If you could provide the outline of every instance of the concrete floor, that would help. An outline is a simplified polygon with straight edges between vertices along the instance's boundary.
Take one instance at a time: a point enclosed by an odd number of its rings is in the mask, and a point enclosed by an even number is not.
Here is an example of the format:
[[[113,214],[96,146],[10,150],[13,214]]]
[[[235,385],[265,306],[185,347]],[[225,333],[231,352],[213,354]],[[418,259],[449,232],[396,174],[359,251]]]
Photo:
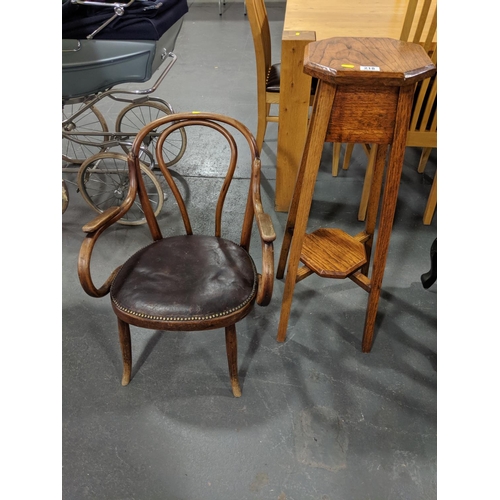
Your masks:
[[[415,172],[420,151],[408,148],[379,309],[375,342],[371,354],[360,353],[367,294],[350,281],[327,280],[312,276],[296,286],[286,343],[275,342],[284,282],[276,279],[273,300],[267,308],[257,307],[238,327],[239,370],[243,396],[235,400],[230,391],[222,329],[206,333],[161,332],[133,329],[133,379],[128,387],[121,387],[121,359],[116,322],[108,297],[94,300],[83,292],[76,273],[76,259],[83,237],[81,226],[95,215],[72,185],[74,174],[63,174],[70,187],[70,204],[62,219],[62,339],[63,343],[62,490],[63,499],[144,500],[308,500],[429,499],[437,497],[437,283],[425,291],[419,277],[430,268],[429,249],[437,233],[437,212],[431,226],[423,226],[422,216],[436,166],[436,153],[432,155],[424,175]],[[227,2],[221,17],[216,3],[192,3],[176,44],[177,62],[157,93],[180,111],[213,111],[239,119],[255,132],[256,124],[255,60],[250,29],[241,2]],[[363,151],[356,147],[350,169],[333,179],[330,173],[331,145],[326,145],[309,222],[310,229],[331,225],[357,233],[363,226],[356,218],[366,161]],[[103,275],[148,241],[146,228],[118,226],[107,233],[96,257],[96,276]],[[270,123],[263,151],[262,196],[277,231],[276,263],[287,215],[273,211],[277,126]],[[192,174],[184,174],[182,162],[172,170],[194,182],[192,195],[211,189],[208,175],[218,170],[206,161]],[[268,3],[275,58],[279,58],[284,3]],[[104,102],[98,106],[108,122],[112,124],[121,106]],[[240,164],[234,197],[246,189],[247,170]]]

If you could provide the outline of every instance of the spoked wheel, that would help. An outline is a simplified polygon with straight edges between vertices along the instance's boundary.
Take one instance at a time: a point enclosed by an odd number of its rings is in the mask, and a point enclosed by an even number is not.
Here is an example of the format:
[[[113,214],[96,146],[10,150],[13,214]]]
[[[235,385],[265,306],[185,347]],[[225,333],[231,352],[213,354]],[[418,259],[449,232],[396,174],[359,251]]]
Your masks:
[[[127,194],[129,186],[129,178],[127,158],[124,154],[109,152],[104,152],[91,157],[83,163],[78,172],[78,187],[85,201],[95,210],[101,213],[111,206],[120,206]],[[151,205],[156,216],[161,212],[164,200],[164,194],[161,186],[155,175],[144,163],[140,162],[140,168]],[[125,225],[139,225],[146,222],[145,216],[138,197],[129,210],[118,222]]]
[[[69,195],[68,191],[67,186],[64,180],[62,180],[62,215],[65,212],[69,203]]]
[[[116,124],[116,131],[122,133],[130,133],[130,141],[146,125],[153,121],[166,115],[172,114],[169,108],[162,104],[157,102],[148,102],[146,103],[138,103],[132,104],[123,109],[118,116]],[[165,141],[163,147],[163,155],[167,168],[178,162],[185,152],[187,143],[187,137],[184,128],[180,128],[171,134]],[[150,133],[143,144],[154,157],[157,139],[161,133],[166,127],[162,126]],[[128,153],[129,149],[128,145],[121,145],[125,152]],[[127,140],[122,134],[121,140]]]
[[[62,141],[62,157],[65,162],[76,164],[81,164],[88,158],[96,154],[105,150],[103,143],[105,139],[105,135],[87,135],[90,133],[108,133],[108,128],[104,118],[97,108],[92,106],[74,119],[63,125],[63,132],[72,132],[71,139],[63,134]],[[63,105],[62,114],[62,120],[63,122],[72,116],[86,104],[84,103]]]

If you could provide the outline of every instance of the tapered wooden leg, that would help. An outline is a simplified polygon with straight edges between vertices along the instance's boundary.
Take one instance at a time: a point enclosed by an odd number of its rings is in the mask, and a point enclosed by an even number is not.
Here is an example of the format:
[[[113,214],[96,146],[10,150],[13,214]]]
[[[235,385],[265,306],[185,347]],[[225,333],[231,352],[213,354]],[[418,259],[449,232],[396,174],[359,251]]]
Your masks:
[[[344,156],[343,166],[343,170],[348,170],[353,150],[354,146],[354,143],[348,143],[346,146]]]
[[[406,135],[409,124],[413,94],[413,89],[409,86],[401,88],[399,95],[397,113],[394,128],[395,132],[387,169],[377,238],[370,281],[371,285],[368,302],[362,344],[362,352],[370,352],[373,342],[375,323],[386,262],[396,207],[406,144]]]
[[[338,174],[339,169],[340,157],[341,148],[342,144],[337,142],[333,144],[332,170],[332,176],[336,177]]]
[[[337,177],[339,169],[340,157],[341,143],[334,143],[332,165],[332,176]],[[342,165],[343,170],[348,170],[350,163],[354,146],[354,143],[349,143],[345,145],[344,159],[343,162],[343,167]]]
[[[290,205],[280,253],[276,275],[277,279],[283,279],[291,244],[294,233],[300,194],[303,189],[303,185],[305,169],[305,164],[303,161],[299,168],[297,175],[294,193]]]
[[[429,157],[431,153],[433,148],[423,148],[422,150],[421,157],[419,161],[419,164],[417,169],[418,173],[423,173]]]
[[[358,220],[363,221],[365,220],[372,181],[374,168],[378,145],[375,144],[371,147],[370,154],[365,176],[360,204],[358,212]]]
[[[292,240],[294,234],[297,215],[299,208],[299,201],[305,207],[308,203],[308,207],[302,210],[309,210],[314,189],[314,183],[316,178],[325,138],[328,112],[331,108],[336,90],[334,86],[330,86],[328,90],[324,90],[320,100],[320,89],[322,86],[326,88],[326,84],[320,82],[317,89],[313,107],[313,112],[309,127],[310,131],[306,139],[306,143],[303,156],[297,174],[293,194],[288,211],[288,215],[281,248],[277,269],[276,277],[279,279],[283,278]],[[305,161],[306,155],[305,151],[311,149],[311,144],[314,144],[314,158],[308,162],[310,166],[307,166]],[[304,189],[311,195],[309,201],[300,200],[301,194]],[[308,169],[314,171],[314,179],[312,183],[310,178],[304,178]],[[307,215],[304,224],[303,232],[307,223]],[[320,108],[321,112],[315,112],[316,107]],[[325,124],[321,124],[320,119],[325,120]],[[321,115],[319,119],[315,115],[319,113]],[[312,139],[316,137],[316,133],[320,139]],[[320,146],[318,140],[322,141]]]
[[[287,220],[282,242],[276,275],[277,279],[282,279],[284,275],[292,239],[294,233],[298,202],[298,196],[294,194],[289,208]],[[300,168],[297,176],[295,192],[300,192],[303,178],[303,169]]]
[[[241,389],[239,383],[238,375],[237,354],[237,344],[236,329],[234,324],[225,328],[226,348],[230,378],[233,395],[236,397],[241,397]]]
[[[434,178],[426,206],[424,213],[423,220],[424,225],[430,225],[432,221],[435,210],[437,203],[437,173],[436,171]]]
[[[276,275],[277,279],[282,279],[284,275],[293,235],[294,235],[295,225],[299,198],[298,194],[301,192],[304,175],[304,167],[301,165],[297,176],[295,190],[290,206],[282,242]]]
[[[368,158],[369,158],[372,145],[370,144],[363,143],[362,146],[363,150]]]
[[[122,386],[127,386],[131,379],[132,357],[130,330],[129,325],[125,322],[118,318],[118,325],[119,335],[123,361],[123,365]]]
[[[299,262],[316,180],[326,134],[328,119],[337,87],[320,80],[317,92],[303,156],[297,177],[284,235],[277,276],[282,276],[289,250],[288,264],[277,336],[277,342],[284,342],[289,318]]]
[[[364,275],[368,276],[374,237],[380,201],[383,178],[388,148],[388,145],[375,145],[371,152],[375,155],[373,166],[373,172],[371,176],[371,184],[367,204],[365,228],[365,232],[369,235],[369,239],[364,243],[367,261],[367,263],[362,267],[361,271]]]

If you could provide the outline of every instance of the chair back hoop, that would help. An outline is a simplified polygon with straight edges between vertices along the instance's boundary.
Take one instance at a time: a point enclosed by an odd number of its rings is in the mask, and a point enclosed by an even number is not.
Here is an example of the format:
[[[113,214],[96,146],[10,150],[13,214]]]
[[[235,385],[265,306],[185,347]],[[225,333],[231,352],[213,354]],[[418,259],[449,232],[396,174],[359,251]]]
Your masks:
[[[234,137],[223,127],[217,123],[208,121],[196,120],[187,122],[177,122],[172,124],[166,129],[162,133],[157,142],[156,149],[156,153],[160,168],[167,182],[175,197],[182,215],[186,231],[186,234],[192,234],[192,230],[187,209],[181,194],[169,170],[166,165],[162,155],[163,145],[166,139],[171,133],[180,128],[185,128],[191,126],[205,126],[216,130],[227,139],[231,154],[229,164],[218,199],[216,207],[215,226],[215,236],[221,237],[221,223],[223,207],[227,192],[233,177],[237,162],[237,146]]]
[[[228,166],[218,198],[215,210],[215,236],[222,237],[222,216],[225,199],[235,172],[238,158],[238,150],[235,138],[224,125],[228,125],[240,132],[249,146],[251,167],[250,184],[246,206],[240,244],[248,250],[254,214],[255,201],[260,205],[260,161],[255,161],[258,155],[255,139],[249,130],[240,122],[232,118],[212,113],[177,113],[160,118],[145,126],[137,135],[134,141],[129,158],[129,167],[133,166],[134,172],[130,169],[130,175],[137,179],[137,189],[142,207],[153,239],[157,240],[163,237],[157,220],[147,194],[142,176],[137,174],[141,144],[148,134],[162,126],[167,126],[161,133],[156,144],[156,157],[160,170],[176,201],[181,214],[186,234],[193,234],[192,226],[185,201],[163,157],[163,146],[167,137],[178,129],[194,126],[206,127],[216,131],[222,135],[228,143],[230,151],[230,156]]]

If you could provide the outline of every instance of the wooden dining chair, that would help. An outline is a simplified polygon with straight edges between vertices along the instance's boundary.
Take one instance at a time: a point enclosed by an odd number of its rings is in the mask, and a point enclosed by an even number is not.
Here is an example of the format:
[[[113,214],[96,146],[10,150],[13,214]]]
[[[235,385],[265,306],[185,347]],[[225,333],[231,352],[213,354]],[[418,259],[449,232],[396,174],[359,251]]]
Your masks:
[[[270,302],[274,278],[273,245],[275,234],[271,219],[263,210],[260,195],[260,162],[254,137],[246,127],[234,119],[211,113],[190,114],[186,113],[165,116],[144,127],[137,135],[128,158],[130,184],[127,196],[121,206],[110,208],[82,228],[86,235],[78,257],[78,273],[81,284],[86,293],[94,297],[101,297],[110,294],[112,308],[117,317],[123,364],[122,386],[131,381],[132,361],[130,326],[165,331],[200,331],[224,328],[229,371],[233,396],[240,397],[241,391],[238,378],[236,324],[248,315],[255,303],[265,306]],[[163,145],[168,135],[182,127],[186,129],[194,126],[202,149],[207,143],[207,135],[199,132],[211,130],[210,143],[214,145],[213,130],[227,143],[228,163],[220,166],[225,169],[219,195],[202,193],[195,199],[194,189],[189,190],[183,185],[189,195],[189,203],[184,199],[163,158]],[[112,272],[103,285],[98,288],[92,280],[90,263],[94,247],[103,232],[122,217],[136,200],[138,195],[153,241],[145,246]],[[161,126],[167,126],[158,139],[156,150],[160,171],[172,193],[181,215],[181,234],[163,235],[148,198],[141,175],[138,175],[141,144],[148,134]],[[237,202],[232,201],[224,213],[224,204],[236,167],[238,152],[233,130],[241,134],[249,147],[248,196],[240,199],[242,207],[238,212]],[[204,216],[209,213],[207,205],[212,198],[214,202],[214,234],[195,234],[188,209]],[[243,221],[239,243],[222,237],[222,220],[227,221],[228,211],[232,221],[239,212]],[[262,253],[262,272],[258,273],[249,251],[254,220],[260,237]],[[190,156],[209,162],[209,150]],[[215,160],[221,163],[221,146],[213,150]],[[172,213],[168,213],[169,231],[173,233]],[[183,183],[193,178],[185,176]],[[190,139],[190,146],[197,141]]]
[[[422,148],[421,155],[417,171],[423,173],[432,149],[437,147],[437,75],[417,85],[407,141],[406,146]],[[437,9],[435,0],[409,0],[400,37],[401,41],[408,41],[422,45],[434,63],[437,67]],[[363,144],[363,148],[368,157],[368,161],[358,214],[358,220],[365,220],[376,151],[371,145]],[[433,181],[423,216],[423,223],[429,225],[432,221],[437,202],[437,173]],[[337,142],[334,146],[334,156],[332,166],[332,175],[337,176],[339,171],[341,144]],[[350,143],[345,146],[343,169],[348,169],[354,145]]]
[[[432,149],[437,148],[437,75],[420,83],[417,87],[407,141],[407,146],[422,147],[422,152],[417,171],[423,173]],[[433,0],[409,0],[408,6],[400,39],[421,44],[437,67],[437,8]],[[437,203],[437,173],[436,171],[433,181],[427,203],[424,212],[423,221],[427,226],[431,223]]]
[[[281,66],[280,62],[272,64],[271,37],[267,12],[264,0],[246,0],[247,14],[251,28],[254,45],[256,61],[257,79],[257,120],[258,118],[256,138],[258,150],[261,151],[265,135],[268,122],[279,122],[278,115],[272,113],[271,105],[279,105],[280,89],[280,72]],[[313,102],[315,86],[316,82],[313,80],[311,95],[310,106]]]

